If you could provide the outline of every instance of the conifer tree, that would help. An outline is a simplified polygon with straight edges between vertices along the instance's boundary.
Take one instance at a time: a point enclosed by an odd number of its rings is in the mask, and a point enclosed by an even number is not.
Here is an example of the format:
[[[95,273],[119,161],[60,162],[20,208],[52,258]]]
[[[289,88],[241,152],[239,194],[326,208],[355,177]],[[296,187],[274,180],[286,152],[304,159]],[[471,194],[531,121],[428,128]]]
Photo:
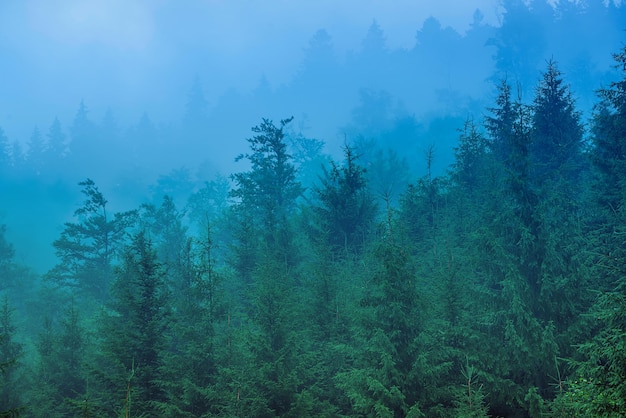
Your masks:
[[[23,354],[23,345],[16,341],[16,329],[12,320],[13,310],[9,304],[8,297],[5,296],[0,311],[0,412],[0,416],[17,416],[19,409],[23,406],[22,394],[25,389],[23,382],[23,377],[20,370],[21,358]]]
[[[279,128],[270,121],[264,118],[261,124],[251,129],[256,135],[248,139],[250,153],[239,155],[236,160],[247,159],[251,165],[250,171],[232,175],[235,186],[230,195],[237,201],[233,212],[238,220],[238,226],[235,233],[237,241],[236,254],[238,270],[247,277],[255,264],[260,251],[268,251],[281,258],[283,263],[291,264],[295,255],[291,241],[292,237],[288,217],[295,207],[296,198],[303,192],[296,178],[296,170],[288,151],[285,139],[284,128],[293,118],[281,120]],[[261,241],[260,244],[255,238],[256,234]]]
[[[624,193],[626,182],[626,146],[624,141],[626,130],[626,46],[614,56],[618,69],[622,71],[622,78],[599,91],[600,102],[595,109],[592,131],[593,146],[591,150],[591,157],[598,176],[594,187],[597,191],[595,198],[601,214],[594,219],[594,231],[590,240],[591,250],[592,275],[600,292],[591,312],[599,329],[596,334],[578,347],[583,359],[577,365],[576,376],[569,383],[568,389],[562,396],[558,405],[573,408],[570,412],[588,416],[618,417],[626,408],[626,324],[624,320],[626,316],[626,216],[625,209],[626,197]]]
[[[3,129],[0,126],[0,179],[7,178],[10,172],[11,160],[9,146],[9,141]]]
[[[369,192],[364,168],[358,164],[358,157],[352,147],[347,144],[344,148],[345,159],[341,165],[331,160],[330,170],[325,172],[320,185],[315,190],[319,203],[314,209],[317,222],[317,238],[328,243],[335,254],[355,255],[361,252],[368,236],[376,214],[376,207]]]
[[[71,289],[77,289],[102,302],[106,301],[111,281],[111,269],[113,260],[124,242],[128,228],[133,225],[135,217],[134,211],[116,213],[111,216],[107,209],[108,202],[92,180],[88,179],[78,184],[83,187],[82,192],[87,198],[81,207],[75,211],[74,215],[78,222],[66,222],[61,237],[52,243],[61,262],[46,274],[46,278],[60,286],[65,286]]]
[[[580,119],[580,112],[576,110],[574,100],[568,86],[565,85],[555,61],[550,60],[539,85],[536,90],[532,110],[532,144],[530,148],[533,179],[537,184],[546,186],[546,181],[556,186],[567,186],[567,195],[572,198],[571,184],[577,182],[582,166],[583,129]],[[566,185],[557,183],[560,178],[566,181]]]
[[[626,47],[614,56],[617,68],[622,71],[622,79],[611,83],[608,88],[599,89],[600,102],[595,107],[592,125],[592,141],[591,158],[598,171],[599,178],[595,185],[598,191],[598,197],[603,205],[613,212],[620,210],[626,202],[626,144],[624,140],[626,136],[626,79],[623,75],[626,67]]]
[[[41,175],[45,164],[45,153],[46,145],[39,129],[36,126],[31,135],[28,144],[28,150],[26,158],[29,168],[37,175]]]
[[[115,269],[115,280],[112,290],[113,298],[110,305],[111,311],[104,319],[102,332],[103,336],[102,356],[97,371],[101,399],[98,402],[111,413],[131,412],[129,416],[138,415],[159,416],[160,407],[167,400],[163,385],[163,351],[165,347],[165,334],[167,327],[168,303],[162,268],[159,262],[152,244],[144,232],[139,232],[133,237],[132,242],[124,251],[121,265]]]

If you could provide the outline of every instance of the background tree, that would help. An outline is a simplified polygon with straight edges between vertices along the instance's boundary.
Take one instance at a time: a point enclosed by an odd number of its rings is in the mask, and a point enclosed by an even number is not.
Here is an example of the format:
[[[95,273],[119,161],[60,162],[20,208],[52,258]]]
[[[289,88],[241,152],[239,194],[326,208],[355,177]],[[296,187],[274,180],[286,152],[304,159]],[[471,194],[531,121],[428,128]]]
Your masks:
[[[45,153],[46,145],[39,129],[35,127],[28,142],[28,149],[26,157],[30,170],[32,170],[35,175],[41,175],[45,164]]]
[[[11,161],[9,145],[9,141],[2,127],[0,127],[0,179],[7,179],[10,172]]]

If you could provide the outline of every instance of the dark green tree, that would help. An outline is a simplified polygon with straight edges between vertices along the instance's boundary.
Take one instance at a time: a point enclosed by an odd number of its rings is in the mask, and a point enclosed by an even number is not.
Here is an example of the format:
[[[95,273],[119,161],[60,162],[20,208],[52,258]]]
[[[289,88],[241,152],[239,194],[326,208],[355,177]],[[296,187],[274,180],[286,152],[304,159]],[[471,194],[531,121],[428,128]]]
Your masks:
[[[32,414],[36,417],[59,417],[77,414],[87,401],[87,374],[86,355],[87,343],[86,332],[80,322],[80,316],[72,301],[61,320],[60,329],[55,329],[51,320],[46,318],[43,331],[39,336],[37,347],[39,358],[30,397],[30,404],[33,410]]]
[[[626,143],[624,139],[626,135],[626,76],[620,80],[610,83],[609,87],[598,90],[600,101],[595,107],[592,125],[592,142],[591,157],[599,177],[595,185],[598,191],[598,197],[602,205],[615,212],[626,204]],[[616,66],[624,74],[626,66],[626,48],[614,55]]]
[[[336,377],[337,384],[351,401],[354,412],[364,416],[386,416],[390,417],[421,416],[420,403],[425,397],[425,386],[419,371],[415,369],[418,356],[418,337],[423,328],[422,312],[424,307],[417,292],[415,271],[408,253],[398,246],[389,242],[381,242],[374,253],[377,261],[376,271],[360,304],[363,310],[361,329],[355,341],[356,346],[360,348],[355,355],[355,364],[351,371],[338,373]]]
[[[0,385],[0,416],[17,416],[19,410],[23,405],[22,393],[26,389],[23,384],[24,380],[21,371],[21,358],[23,355],[23,345],[16,340],[16,329],[12,320],[13,310],[9,304],[8,298],[5,295],[0,311],[0,374],[1,378]]]
[[[583,136],[583,129],[580,112],[576,110],[575,103],[568,86],[564,84],[561,74],[555,61],[550,60],[539,85],[536,90],[532,110],[533,114],[531,138],[532,144],[530,149],[533,180],[537,185],[565,188],[564,192],[569,199],[573,197],[572,185],[577,184],[582,166]]]
[[[102,397],[98,402],[112,414],[118,414],[124,411],[130,416],[145,414],[149,416],[160,416],[160,408],[167,399],[163,386],[163,353],[167,328],[168,304],[167,300],[168,294],[164,280],[163,271],[151,242],[143,231],[133,237],[132,242],[123,252],[121,265],[115,269],[115,281],[112,288],[112,298],[109,314],[104,318],[102,331],[103,339],[97,373],[99,388],[97,393]]]
[[[622,78],[599,90],[600,101],[595,109],[592,125],[592,147],[590,151],[597,178],[594,185],[597,213],[593,219],[593,229],[589,235],[591,275],[594,279],[596,288],[600,291],[591,312],[598,332],[578,347],[582,359],[573,363],[577,366],[575,376],[565,383],[569,385],[556,404],[556,410],[565,410],[570,414],[581,416],[619,417],[626,408],[626,279],[626,215],[625,210],[626,196],[624,192],[626,184],[626,145],[624,141],[626,130],[626,46],[614,56],[617,66],[622,73]]]
[[[316,223],[314,235],[331,246],[335,254],[354,255],[362,251],[369,235],[376,215],[376,206],[369,192],[364,168],[358,164],[358,158],[352,147],[345,145],[344,150],[345,159],[341,165],[331,160],[331,167],[321,179],[321,183],[315,190],[319,202],[315,208]]]
[[[236,160],[247,159],[251,166],[250,171],[231,175],[236,187],[230,193],[235,200],[234,213],[238,221],[235,237],[238,242],[235,247],[237,268],[244,277],[248,276],[255,264],[258,251],[269,251],[285,263],[290,264],[294,262],[294,251],[288,216],[295,208],[296,199],[302,193],[302,189],[296,178],[296,169],[289,154],[285,137],[284,128],[293,118],[281,120],[279,128],[270,121],[264,118],[261,124],[251,129],[256,135],[248,139],[251,152],[238,156]],[[256,239],[257,234],[260,242]]]
[[[4,290],[8,287],[11,287],[10,279],[13,275],[15,250],[12,244],[5,238],[7,226],[1,223],[0,228],[0,277],[2,277],[2,283],[0,286],[0,290]]]
[[[488,159],[488,143],[486,138],[482,134],[472,119],[467,119],[462,130],[460,130],[459,143],[455,150],[455,162],[452,168],[452,178],[458,185],[470,194],[475,195],[484,185],[486,180]]]

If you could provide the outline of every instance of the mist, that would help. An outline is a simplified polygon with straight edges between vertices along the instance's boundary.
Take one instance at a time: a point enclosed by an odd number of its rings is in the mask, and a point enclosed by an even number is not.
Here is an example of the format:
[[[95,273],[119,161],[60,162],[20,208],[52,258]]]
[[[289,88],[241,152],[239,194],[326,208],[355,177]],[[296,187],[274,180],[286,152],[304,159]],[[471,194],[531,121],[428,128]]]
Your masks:
[[[221,1],[24,0],[0,2],[0,374],[0,416],[392,416],[512,416],[617,416],[623,412],[625,364],[614,342],[623,340],[625,247],[624,76],[626,69],[626,8],[621,1],[514,0],[378,1]]]

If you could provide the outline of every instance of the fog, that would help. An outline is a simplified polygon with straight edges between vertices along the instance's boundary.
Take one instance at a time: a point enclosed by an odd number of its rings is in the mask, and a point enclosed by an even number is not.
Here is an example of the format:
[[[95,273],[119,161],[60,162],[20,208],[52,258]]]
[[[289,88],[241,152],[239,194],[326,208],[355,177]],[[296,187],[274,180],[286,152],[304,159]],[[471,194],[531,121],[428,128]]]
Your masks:
[[[617,348],[625,335],[626,245],[626,6],[615,0],[297,0],[86,0],[0,0],[0,416],[313,417],[467,417],[622,416],[626,397],[626,357]]]
[[[444,24],[462,32],[469,28],[473,11],[478,7],[485,15],[485,23],[497,23],[495,1],[469,2],[460,7],[452,2],[431,2],[425,5],[409,1],[397,2],[392,9],[380,1],[352,3],[348,2],[254,2],[188,1],[184,7],[172,1],[141,2],[105,1],[26,1],[22,2],[3,2],[0,11],[0,46],[3,56],[3,78],[13,81],[2,90],[3,102],[0,122],[11,138],[27,138],[33,123],[46,123],[56,116],[70,121],[81,99],[86,101],[96,119],[110,106],[127,123],[134,122],[145,111],[159,121],[177,122],[182,115],[187,92],[196,74],[202,78],[209,105],[213,106],[231,87],[244,94],[253,90],[263,75],[274,89],[290,83],[301,67],[307,42],[318,29],[325,29],[332,37],[337,59],[344,60],[346,52],[359,50],[364,35],[374,19],[384,28],[388,48],[413,48],[416,31],[428,16],[436,16]]]
[[[20,255],[30,263],[47,267],[51,261],[50,244],[64,220],[71,218],[80,181],[92,177],[117,208],[131,207],[153,196],[157,178],[180,169],[195,183],[244,169],[233,160],[245,150],[251,127],[266,118],[276,121],[293,115],[292,135],[316,139],[324,143],[323,154],[338,156],[343,145],[373,141],[377,148],[393,150],[408,162],[411,180],[426,172],[425,151],[434,148],[433,172],[442,174],[452,162],[452,150],[465,118],[480,120],[494,97],[494,85],[506,77],[529,99],[548,58],[558,61],[587,118],[598,87],[611,80],[611,55],[623,41],[624,8],[617,3],[484,1],[396,1],[392,7],[385,1],[308,2],[212,1],[96,1],[30,1],[0,3],[0,125],[6,137],[5,152],[15,167],[23,163],[24,170],[14,170],[3,186],[0,214]],[[63,146],[58,168],[41,175],[28,170],[31,143],[37,131],[49,150],[55,119]],[[41,190],[32,194],[24,184],[38,184]],[[21,233],[36,224],[37,234]]]

